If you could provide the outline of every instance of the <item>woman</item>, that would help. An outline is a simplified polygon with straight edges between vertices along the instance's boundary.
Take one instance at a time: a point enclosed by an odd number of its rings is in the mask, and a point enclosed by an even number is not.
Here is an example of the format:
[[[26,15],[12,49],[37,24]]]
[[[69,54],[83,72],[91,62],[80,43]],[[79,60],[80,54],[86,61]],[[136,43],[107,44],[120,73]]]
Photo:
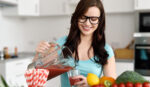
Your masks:
[[[108,76],[111,77],[116,78],[115,67],[115,60],[114,55],[112,49],[105,41],[105,32],[104,34],[105,28],[105,14],[103,6],[101,1],[99,0],[80,0],[80,1],[77,6],[74,13],[73,14],[71,20],[71,25],[69,35],[65,37],[59,39],[57,42],[59,45],[63,45],[67,46],[72,50],[73,54],[73,58],[75,58],[78,63],[78,65],[76,68],[80,70],[80,74],[82,74],[73,78],[75,79],[79,78],[80,80],[81,81],[74,83],[80,87],[86,87],[88,86],[86,77],[88,73],[93,73],[100,77],[101,77],[102,71],[103,71],[104,76]],[[48,48],[53,45],[48,44],[48,42],[41,42],[38,46],[36,50],[37,53],[43,53],[45,49],[49,49]],[[62,87],[70,87],[69,82],[67,75],[67,73],[65,73],[61,75],[61,83]]]

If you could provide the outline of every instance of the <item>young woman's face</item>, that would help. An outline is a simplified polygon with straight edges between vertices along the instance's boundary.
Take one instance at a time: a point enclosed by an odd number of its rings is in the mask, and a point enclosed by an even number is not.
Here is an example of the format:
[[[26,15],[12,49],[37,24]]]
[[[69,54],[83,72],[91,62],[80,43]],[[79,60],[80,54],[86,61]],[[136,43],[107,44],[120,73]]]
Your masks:
[[[90,7],[85,14],[78,19],[78,26],[80,30],[82,35],[92,35],[97,28],[99,23],[100,11],[96,6],[92,6],[94,7]]]

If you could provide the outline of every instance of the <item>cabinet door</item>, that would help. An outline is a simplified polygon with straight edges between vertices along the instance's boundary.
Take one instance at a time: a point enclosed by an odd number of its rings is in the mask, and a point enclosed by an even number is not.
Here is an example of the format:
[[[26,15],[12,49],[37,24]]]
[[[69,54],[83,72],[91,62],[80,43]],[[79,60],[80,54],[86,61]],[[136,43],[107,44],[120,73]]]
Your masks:
[[[19,14],[22,15],[29,16],[27,15],[32,16],[46,16],[57,15],[61,15],[67,13],[66,8],[67,10],[66,6],[67,4],[66,0],[19,0],[19,7],[18,5],[19,10]]]
[[[107,14],[108,13],[115,13],[128,12],[133,12],[134,6],[134,1],[132,0],[102,0],[104,7],[104,8]]]
[[[143,10],[150,9],[150,0],[135,0],[135,10]]]
[[[119,75],[125,71],[130,70],[128,71],[133,71],[134,69],[134,63],[132,62],[116,62],[116,69],[117,77]]]
[[[5,5],[3,6],[7,5],[11,6],[12,5],[17,5],[17,0],[0,0],[0,4]]]
[[[26,15],[24,16],[31,15],[38,15],[39,11],[38,12],[39,8],[38,10],[39,4],[39,0],[19,0],[18,3],[18,11],[19,15]]]
[[[6,77],[5,78],[9,85],[12,86],[13,85],[15,87],[18,85],[19,87],[23,86],[27,87],[26,80],[24,76],[24,74],[27,68],[28,64],[32,62],[32,58],[34,57],[29,58],[31,57],[22,59],[19,60],[9,61],[5,63],[5,73]]]
[[[40,0],[39,4],[40,2],[40,9],[39,7],[40,13],[40,15],[62,15],[68,12],[67,11],[66,8],[67,10],[66,6],[67,4],[66,0]]]
[[[44,87],[61,87],[61,85],[60,78],[62,77],[58,76],[54,78],[50,80],[49,79],[46,83],[46,86]]]
[[[116,13],[129,12],[133,12],[134,10],[134,0],[102,0],[103,5],[106,13]],[[70,4],[70,8],[68,8],[72,10],[70,11],[73,12],[76,6],[79,1],[80,0],[69,0]],[[72,8],[74,9],[71,9]]]

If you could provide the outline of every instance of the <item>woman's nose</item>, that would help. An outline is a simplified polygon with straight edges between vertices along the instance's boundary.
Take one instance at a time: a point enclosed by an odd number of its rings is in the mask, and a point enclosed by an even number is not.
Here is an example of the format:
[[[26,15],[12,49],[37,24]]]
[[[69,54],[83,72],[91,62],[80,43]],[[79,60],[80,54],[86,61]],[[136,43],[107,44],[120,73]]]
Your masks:
[[[88,18],[85,23],[87,25],[91,25],[90,20]]]

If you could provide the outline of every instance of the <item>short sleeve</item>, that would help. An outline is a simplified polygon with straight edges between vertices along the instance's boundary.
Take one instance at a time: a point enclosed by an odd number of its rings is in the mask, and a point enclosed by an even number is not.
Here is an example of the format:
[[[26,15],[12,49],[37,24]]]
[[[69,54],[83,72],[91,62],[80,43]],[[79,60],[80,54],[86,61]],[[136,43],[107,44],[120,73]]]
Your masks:
[[[113,50],[110,45],[106,44],[105,46],[105,50],[106,50],[109,56],[108,55],[108,59],[114,56],[114,54]]]
[[[61,46],[65,44],[67,37],[68,36],[64,36],[60,38],[55,42]]]

